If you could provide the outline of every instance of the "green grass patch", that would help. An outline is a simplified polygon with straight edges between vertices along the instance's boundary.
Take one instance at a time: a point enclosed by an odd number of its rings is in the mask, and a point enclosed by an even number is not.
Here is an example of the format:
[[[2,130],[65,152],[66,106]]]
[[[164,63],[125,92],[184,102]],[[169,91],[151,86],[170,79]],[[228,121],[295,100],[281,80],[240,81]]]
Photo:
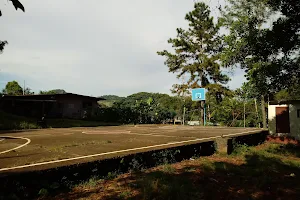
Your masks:
[[[38,126],[35,119],[28,118],[20,116],[18,116],[6,113],[2,111],[0,111],[0,130],[11,130],[30,129],[37,129],[42,127]]]
[[[78,120],[72,119],[47,119],[47,126],[53,128],[61,128],[78,127],[90,127],[105,126],[116,125],[120,125],[117,123],[111,123],[95,121]]]
[[[37,119],[29,118],[21,116],[18,116],[7,113],[0,111],[0,130],[14,130],[33,129],[37,129],[41,128],[37,123]],[[108,126],[121,125],[118,123],[112,123],[96,121],[79,120],[71,119],[46,119],[47,127],[52,128],[60,128],[81,127],[93,127],[104,126]]]
[[[130,173],[124,176],[120,176],[115,172],[109,173],[102,179],[110,181],[104,181],[98,177],[93,177],[81,185],[86,189],[81,190],[75,187],[71,194],[73,195],[78,193],[78,197],[88,189],[93,196],[98,195],[106,199],[142,199],[146,200],[154,199],[158,200],[163,199],[172,199],[176,200],[189,199],[193,200],[200,199],[255,199],[259,200],[268,199],[298,199],[300,195],[300,184],[299,180],[300,172],[300,158],[297,157],[297,146],[289,144],[285,145],[279,144],[268,143],[256,147],[252,147],[241,145],[236,149],[234,154],[228,156],[217,154],[213,156],[199,158],[192,161],[188,160],[176,164],[176,167],[172,164],[163,163],[160,167],[150,170],[146,170]],[[139,159],[131,164],[139,169]],[[89,200],[89,195],[85,197]]]

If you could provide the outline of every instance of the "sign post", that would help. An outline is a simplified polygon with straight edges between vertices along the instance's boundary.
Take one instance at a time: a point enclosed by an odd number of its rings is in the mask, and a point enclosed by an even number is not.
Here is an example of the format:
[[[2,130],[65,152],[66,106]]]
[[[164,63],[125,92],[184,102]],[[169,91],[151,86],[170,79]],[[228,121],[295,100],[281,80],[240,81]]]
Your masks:
[[[206,117],[205,102],[205,95],[206,93],[205,88],[195,88],[197,89],[192,89],[192,101],[203,101],[204,103],[203,110],[204,112],[203,121],[204,127],[206,124]]]

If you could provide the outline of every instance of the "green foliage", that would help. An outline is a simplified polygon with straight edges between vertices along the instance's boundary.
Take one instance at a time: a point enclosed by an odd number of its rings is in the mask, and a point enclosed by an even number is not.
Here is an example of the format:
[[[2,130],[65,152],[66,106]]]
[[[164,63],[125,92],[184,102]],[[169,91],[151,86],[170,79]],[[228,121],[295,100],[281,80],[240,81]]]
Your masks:
[[[1,54],[4,49],[5,45],[9,44],[8,43],[7,41],[0,41],[0,52]],[[0,12],[1,14],[1,10]]]
[[[94,176],[92,177],[87,181],[83,182],[80,184],[78,185],[81,187],[87,188],[91,188],[96,187],[97,184],[103,180],[101,179],[97,176]]]
[[[101,121],[90,121],[84,120],[66,119],[46,119],[47,121],[47,125],[48,127],[57,128],[61,128],[78,127],[93,127],[102,126],[115,125],[119,125],[116,123],[109,123]]]
[[[39,190],[41,191],[38,192],[38,196],[47,196],[49,193],[47,189],[43,188]]]
[[[172,45],[174,51],[172,52],[166,50],[158,52],[158,55],[166,57],[165,65],[169,67],[169,72],[176,73],[178,78],[183,78],[184,83],[173,85],[172,92],[183,96],[191,88],[204,87],[216,95],[220,102],[222,97],[226,92],[227,88],[221,85],[226,83],[230,80],[226,75],[221,72],[221,66],[219,65],[220,51],[222,47],[222,41],[219,32],[220,24],[215,24],[212,17],[211,17],[209,8],[204,2],[194,3],[194,10],[186,14],[185,19],[189,24],[189,28],[185,30],[181,28],[177,28],[177,37],[168,39],[168,43]],[[204,108],[203,102],[202,101],[200,106],[201,110],[200,117],[201,124],[203,124]],[[186,82],[184,79],[186,74],[189,78]]]
[[[219,26],[214,24],[213,19],[210,15],[210,11],[207,5],[203,3],[195,3],[194,10],[188,13],[185,18],[189,24],[189,29],[185,30],[181,28],[177,28],[177,38],[168,40],[174,49],[175,53],[171,53],[166,50],[157,53],[160,55],[166,57],[165,63],[169,68],[169,72],[178,73],[178,78],[182,77],[184,74],[188,73],[190,77],[189,81],[186,83],[191,87],[206,87],[211,81],[215,83],[225,83],[228,81],[228,77],[221,73],[219,64],[217,63],[219,57],[218,50],[220,47],[220,38],[218,34]]]
[[[18,0],[10,0],[17,11],[17,9],[21,9],[24,13],[25,11],[25,9],[21,2]],[[3,50],[5,46],[6,45],[9,43],[6,41],[1,41],[0,39],[0,52],[1,54]],[[2,13],[0,9],[0,18],[2,15]]]
[[[39,94],[42,95],[46,95],[51,94],[49,95],[54,94],[66,94],[67,92],[65,90],[61,89],[52,89],[54,90],[44,91],[40,91]]]
[[[105,121],[109,122],[132,123],[138,123],[142,124],[151,123],[162,123],[170,119],[173,119],[177,112],[181,112],[182,108],[182,99],[175,97],[171,97],[166,94],[152,93],[140,92],[118,100],[115,100],[111,106],[105,106],[106,103],[99,102],[101,107],[98,114],[97,120]]]
[[[286,89],[292,93],[296,94],[296,92],[291,92],[296,89],[300,82],[299,48],[300,40],[299,34],[300,26],[299,22],[300,12],[300,3],[290,0],[286,1],[282,0],[277,0],[273,1],[267,0],[229,0],[230,6],[226,7],[223,13],[223,21],[224,25],[231,33],[223,38],[227,47],[223,51],[223,63],[228,66],[239,65],[246,69],[247,77],[249,81],[260,95],[265,95],[269,93],[276,92]],[[271,28],[263,25],[263,23],[273,21]],[[275,12],[280,15],[276,18],[274,15]],[[284,32],[285,37],[281,37]]]
[[[17,116],[5,113],[5,112],[0,111],[0,130],[10,130],[29,129],[34,129],[41,128],[37,125],[36,120],[19,116]]]
[[[41,127],[37,125],[37,120],[35,119],[9,114],[2,111],[0,111],[0,130],[10,130],[31,129],[36,129],[41,128]],[[118,123],[109,123],[101,121],[87,121],[83,120],[61,119],[46,119],[47,123],[47,126],[53,128],[59,128],[80,127],[92,127],[103,126],[114,125],[118,125]],[[109,141],[106,142],[109,143]]]
[[[163,164],[162,170],[163,172],[172,174],[173,173],[174,173],[176,169],[171,165],[169,164],[165,164],[164,166]]]
[[[116,172],[109,172],[105,178],[107,180],[111,180],[116,178],[119,174],[119,173],[115,171]]]
[[[107,100],[116,101],[122,100],[126,97],[120,97],[116,95],[102,95],[104,96],[100,96],[100,98],[103,98]]]
[[[21,86],[19,85],[17,81],[10,81],[12,82],[8,82],[6,85],[4,90],[3,91],[4,94],[9,95],[21,95],[23,94],[23,90]]]

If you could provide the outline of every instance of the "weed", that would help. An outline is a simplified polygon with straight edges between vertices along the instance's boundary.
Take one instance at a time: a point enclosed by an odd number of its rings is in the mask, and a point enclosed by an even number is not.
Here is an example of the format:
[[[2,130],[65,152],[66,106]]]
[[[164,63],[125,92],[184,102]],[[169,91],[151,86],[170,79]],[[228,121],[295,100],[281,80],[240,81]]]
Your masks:
[[[107,176],[104,178],[107,180],[111,180],[117,177],[119,173],[116,171],[114,172],[108,172]]]
[[[60,186],[60,184],[56,182],[55,182],[51,184],[50,187],[51,189],[55,189],[54,190],[59,188]]]
[[[155,153],[152,154],[152,157],[155,158],[157,164],[163,165],[164,164],[175,163],[176,161],[176,157],[175,157],[179,152],[180,154],[180,150],[171,150],[173,149],[169,150],[168,149]]]
[[[39,190],[38,195],[39,196],[47,196],[48,194],[48,190],[44,188],[43,188]]]
[[[143,169],[142,158],[138,159],[140,158],[136,157],[135,158],[134,157],[130,163],[129,162],[130,167],[130,171],[133,172],[137,172],[142,170]]]
[[[129,191],[124,191],[119,194],[119,198],[124,199],[128,199],[131,195],[132,197],[132,193]]]
[[[234,147],[234,151],[233,149],[232,155],[245,155],[250,151],[250,147],[248,145],[244,144],[243,145],[241,144],[235,144]]]
[[[270,144],[268,148],[266,150],[267,152],[279,155],[284,155],[289,156],[300,157],[300,146],[293,144]]]
[[[183,170],[185,170],[185,172],[192,173],[196,172],[196,168],[192,167],[187,167]]]
[[[162,170],[167,173],[174,173],[175,172],[175,168],[171,165],[170,164],[167,164],[163,165],[163,166]]]
[[[87,181],[80,184],[80,186],[86,188],[90,188],[95,187],[98,183],[102,181],[98,176],[94,176],[92,177]]]

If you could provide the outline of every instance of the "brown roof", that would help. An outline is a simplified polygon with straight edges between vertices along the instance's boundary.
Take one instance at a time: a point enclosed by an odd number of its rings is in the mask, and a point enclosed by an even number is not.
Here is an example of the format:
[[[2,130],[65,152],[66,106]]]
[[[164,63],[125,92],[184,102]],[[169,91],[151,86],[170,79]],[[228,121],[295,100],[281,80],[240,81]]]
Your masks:
[[[28,100],[32,101],[36,100],[40,100],[44,101],[51,100],[55,101],[57,97],[66,96],[74,96],[83,98],[87,98],[93,100],[99,101],[100,100],[105,100],[104,98],[96,97],[94,97],[82,95],[71,93],[67,93],[63,94],[51,94],[33,95],[16,96],[10,95],[6,95],[2,96],[3,101],[4,100],[7,99],[24,100]]]
[[[283,100],[285,101],[270,101],[269,104],[271,105],[275,105],[290,104],[300,104],[300,100],[285,100],[287,101]]]

